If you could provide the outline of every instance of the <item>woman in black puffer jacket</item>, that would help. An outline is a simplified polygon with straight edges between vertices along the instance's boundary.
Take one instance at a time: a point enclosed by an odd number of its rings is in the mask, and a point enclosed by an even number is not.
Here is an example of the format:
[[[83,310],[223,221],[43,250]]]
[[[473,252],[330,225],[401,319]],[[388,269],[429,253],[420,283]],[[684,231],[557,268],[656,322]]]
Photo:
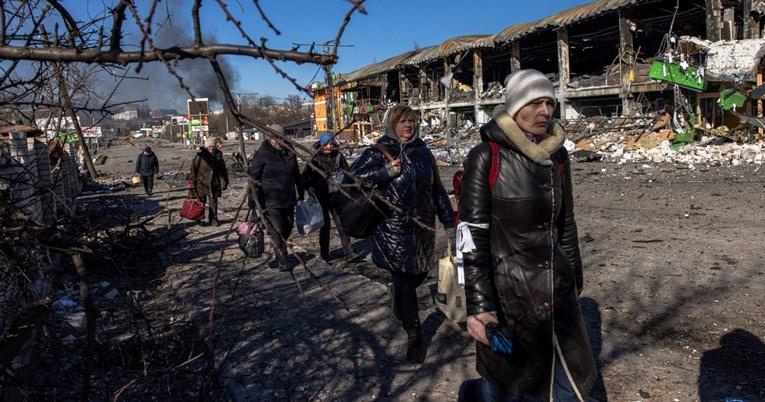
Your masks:
[[[434,229],[436,214],[447,231],[451,240],[454,236],[453,212],[450,201],[441,181],[435,159],[431,152],[418,136],[416,113],[407,106],[397,105],[388,110],[385,120],[385,135],[377,142],[388,150],[394,160],[388,162],[381,151],[373,147],[364,151],[351,168],[354,174],[379,186],[384,196],[395,208],[375,230],[369,240],[375,264],[391,272],[393,279],[393,313],[401,322],[408,335],[407,358],[412,362],[423,362],[426,351],[423,344],[417,305],[416,288],[424,281],[434,261],[435,234]]]

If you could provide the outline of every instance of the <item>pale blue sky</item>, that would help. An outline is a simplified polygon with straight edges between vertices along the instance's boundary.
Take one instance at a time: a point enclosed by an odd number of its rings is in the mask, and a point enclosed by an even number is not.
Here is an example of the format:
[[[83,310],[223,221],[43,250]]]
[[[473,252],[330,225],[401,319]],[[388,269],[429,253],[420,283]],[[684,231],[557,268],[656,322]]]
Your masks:
[[[368,15],[355,14],[342,39],[342,43],[354,46],[341,48],[335,71],[349,72],[374,62],[383,60],[414,48],[415,44],[423,47],[440,43],[452,37],[471,34],[494,34],[515,23],[533,21],[590,1],[576,0],[440,0],[368,0],[365,4]],[[321,43],[334,38],[350,3],[344,0],[261,0],[260,4],[282,35],[277,37],[261,19],[252,0],[229,0],[231,12],[243,22],[244,27],[253,38],[268,37],[268,47],[288,49],[295,43]],[[266,62],[243,57],[227,57],[237,75],[236,90],[280,97],[298,93],[292,84],[276,75]],[[227,23],[216,1],[208,0],[203,3],[201,18],[204,28],[220,42],[245,43],[233,24]],[[174,15],[172,21],[175,27],[191,33],[190,7],[192,2],[187,0],[167,0],[160,3],[160,13],[169,8]],[[73,0],[69,6],[77,9],[78,19],[83,20],[103,9],[103,0]],[[299,66],[283,64],[284,69],[304,85],[310,83],[318,68],[312,65]],[[322,80],[320,73],[315,80]]]

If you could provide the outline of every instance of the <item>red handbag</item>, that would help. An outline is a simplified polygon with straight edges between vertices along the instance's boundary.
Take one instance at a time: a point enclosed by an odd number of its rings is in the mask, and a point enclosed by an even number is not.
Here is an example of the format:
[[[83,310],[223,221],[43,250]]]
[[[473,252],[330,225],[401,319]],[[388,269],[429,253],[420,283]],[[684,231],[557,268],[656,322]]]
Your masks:
[[[202,220],[204,217],[204,210],[205,204],[199,200],[191,198],[188,198],[184,200],[180,213],[181,217],[189,220],[196,221]]]

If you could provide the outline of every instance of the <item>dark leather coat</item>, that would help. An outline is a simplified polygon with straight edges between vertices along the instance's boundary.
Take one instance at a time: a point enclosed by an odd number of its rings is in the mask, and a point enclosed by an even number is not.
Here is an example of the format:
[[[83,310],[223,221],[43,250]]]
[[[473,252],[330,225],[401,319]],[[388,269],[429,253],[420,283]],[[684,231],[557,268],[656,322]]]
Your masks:
[[[210,193],[215,197],[220,197],[224,188],[228,186],[228,174],[224,159],[222,152],[216,149],[212,154],[205,147],[200,147],[196,155],[192,161],[191,178],[195,185],[195,189],[196,193],[200,199],[205,199]]]
[[[302,194],[302,186],[296,155],[285,148],[277,150],[266,139],[256,153],[248,169],[248,174],[256,183],[255,190],[261,206],[265,208],[291,209],[297,204],[296,191]]]
[[[559,126],[548,139],[559,141],[556,145],[547,144],[553,153],[527,152],[531,148],[543,149],[527,140],[510,116],[504,115],[502,128],[515,133],[507,134],[494,119],[481,128],[482,140],[496,142],[499,146],[499,169],[493,192],[488,186],[492,154],[490,146],[486,141],[473,148],[468,156],[461,192],[461,218],[463,222],[491,224],[489,229],[469,228],[478,251],[464,255],[468,315],[484,312],[497,312],[498,319],[512,337],[514,350],[511,358],[502,357],[480,342],[477,347],[477,371],[504,391],[514,395],[549,395],[555,349],[559,346],[564,365],[579,392],[586,398],[597,376],[596,369],[578,300],[582,285],[582,268],[574,214],[569,157],[561,146],[563,133]]]
[[[385,135],[377,142],[387,148],[393,157],[401,160],[401,173],[394,178],[390,177],[386,168],[387,161],[381,151],[372,147],[365,150],[354,163],[351,169],[356,176],[368,180],[382,188],[384,197],[400,210],[393,211],[376,229],[369,239],[374,263],[380,267],[395,272],[410,274],[417,274],[429,271],[434,262],[435,232],[417,224],[412,218],[434,228],[436,214],[445,228],[454,228],[451,203],[441,181],[434,156],[421,139],[417,138],[403,145],[398,139]]]

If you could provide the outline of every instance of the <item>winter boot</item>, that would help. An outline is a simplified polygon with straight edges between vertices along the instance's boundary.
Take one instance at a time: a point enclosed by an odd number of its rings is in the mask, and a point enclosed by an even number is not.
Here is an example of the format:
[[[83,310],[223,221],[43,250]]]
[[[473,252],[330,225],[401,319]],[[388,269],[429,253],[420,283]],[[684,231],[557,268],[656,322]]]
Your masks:
[[[411,363],[424,363],[427,351],[423,338],[421,329],[418,327],[414,329],[407,330],[407,360]]]
[[[390,309],[391,313],[391,316],[397,320],[400,321],[396,307],[395,295],[394,288],[394,284],[392,283],[388,283],[386,287],[388,292]]]
[[[481,383],[482,379],[477,379],[468,380],[462,383],[459,390],[458,402],[483,402],[483,397],[481,389]]]

